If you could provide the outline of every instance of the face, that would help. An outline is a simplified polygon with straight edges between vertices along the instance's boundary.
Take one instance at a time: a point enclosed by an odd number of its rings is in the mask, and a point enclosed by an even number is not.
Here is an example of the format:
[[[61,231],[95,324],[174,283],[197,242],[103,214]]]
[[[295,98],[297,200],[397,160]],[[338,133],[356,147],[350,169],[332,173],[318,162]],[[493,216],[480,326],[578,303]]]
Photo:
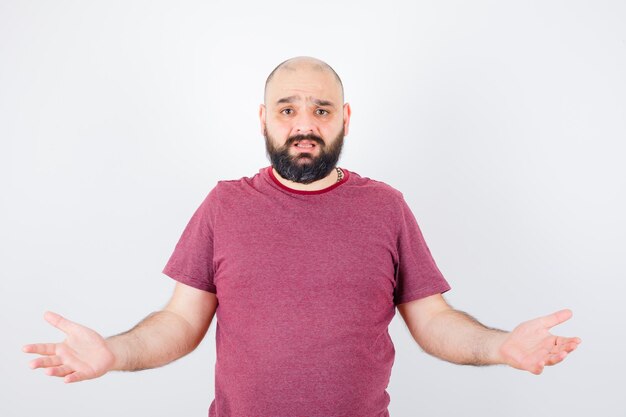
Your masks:
[[[281,69],[275,73],[266,90],[265,105],[261,105],[260,116],[262,132],[265,138],[267,153],[275,169],[282,177],[291,181],[307,184],[328,176],[335,167],[340,155],[344,137],[347,133],[349,124],[350,108],[348,104],[342,104],[343,100],[340,86],[332,72],[305,65],[297,65],[291,69]]]
[[[267,153],[273,166],[282,177],[291,181],[307,184],[326,177],[336,165],[342,150],[344,133],[343,129],[335,139],[328,146],[321,137],[313,134],[305,135],[297,135],[290,137],[284,145],[278,147],[274,145],[277,141],[264,132]],[[313,152],[315,148],[319,149],[314,156]]]

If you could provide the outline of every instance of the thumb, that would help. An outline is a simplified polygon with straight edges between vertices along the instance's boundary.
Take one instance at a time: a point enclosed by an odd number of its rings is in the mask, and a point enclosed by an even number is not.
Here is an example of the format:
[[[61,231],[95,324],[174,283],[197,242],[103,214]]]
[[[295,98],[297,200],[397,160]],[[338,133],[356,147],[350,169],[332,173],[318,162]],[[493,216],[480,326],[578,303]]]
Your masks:
[[[545,328],[551,328],[568,320],[572,317],[573,314],[571,310],[567,309],[564,309],[549,315],[540,318],[541,322]]]
[[[58,314],[53,312],[48,311],[44,313],[44,319],[53,326],[57,328],[67,334],[74,332],[82,327],[76,323],[73,322],[65,318]]]

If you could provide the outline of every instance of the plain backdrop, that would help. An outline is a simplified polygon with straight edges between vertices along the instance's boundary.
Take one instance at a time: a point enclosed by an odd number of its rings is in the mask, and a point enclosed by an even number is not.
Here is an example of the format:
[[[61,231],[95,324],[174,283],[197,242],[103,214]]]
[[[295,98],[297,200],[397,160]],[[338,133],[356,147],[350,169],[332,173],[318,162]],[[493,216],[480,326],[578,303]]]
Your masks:
[[[339,165],[402,190],[419,223],[436,262],[453,287],[447,300],[490,326],[511,329],[520,322],[567,307],[574,311],[573,319],[555,329],[556,334],[582,337],[583,345],[563,363],[536,376],[502,366],[479,368],[450,365],[422,353],[397,314],[390,327],[397,354],[389,387],[391,416],[624,416],[625,332],[626,190],[626,4],[622,1],[318,1],[314,2],[160,1],[46,1],[0,0],[0,350],[0,416],[205,416],[214,393],[215,324],[196,352],[164,368],[135,373],[113,373],[97,380],[68,385],[26,365],[34,357],[20,352],[23,343],[61,341],[63,335],[42,320],[44,310],[53,310],[110,336],[125,330],[167,302],[175,283],[161,272],[191,214],[218,180],[251,176],[268,164],[257,116],[266,76],[278,63],[292,56],[311,55],[327,61],[341,76],[354,114]]]

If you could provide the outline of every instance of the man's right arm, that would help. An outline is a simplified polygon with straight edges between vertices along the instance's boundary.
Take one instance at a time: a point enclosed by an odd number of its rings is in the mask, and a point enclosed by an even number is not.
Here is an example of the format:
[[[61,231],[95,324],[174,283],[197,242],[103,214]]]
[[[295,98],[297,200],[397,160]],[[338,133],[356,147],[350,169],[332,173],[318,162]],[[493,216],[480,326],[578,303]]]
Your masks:
[[[215,294],[194,288],[178,282],[171,299],[164,309],[151,314],[130,330],[124,333],[105,339],[93,330],[68,320],[54,313],[47,312],[44,317],[49,323],[66,333],[67,337],[62,343],[32,344],[24,346],[24,352],[43,355],[30,362],[31,368],[46,368],[47,375],[63,377],[66,382],[75,382],[98,377],[112,370],[121,370],[132,371],[159,367],[175,360],[194,350],[205,336],[215,313],[218,302]]]

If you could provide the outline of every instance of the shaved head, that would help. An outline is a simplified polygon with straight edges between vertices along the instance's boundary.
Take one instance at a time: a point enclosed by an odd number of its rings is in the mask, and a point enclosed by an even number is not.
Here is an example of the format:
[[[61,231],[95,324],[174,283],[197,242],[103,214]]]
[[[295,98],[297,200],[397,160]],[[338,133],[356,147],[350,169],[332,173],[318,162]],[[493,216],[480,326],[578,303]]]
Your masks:
[[[327,64],[327,63],[316,58],[305,56],[300,56],[298,57],[294,57],[284,61],[277,66],[269,75],[266,80],[264,93],[264,97],[266,101],[268,87],[277,72],[285,71],[290,72],[296,72],[302,69],[312,70],[331,73],[336,80],[341,92],[342,102],[344,97],[343,86],[341,79],[331,66]]]
[[[332,176],[342,149],[343,139],[347,134],[351,110],[349,104],[344,102],[342,82],[336,72],[326,63],[313,57],[299,56],[287,60],[281,63],[270,73],[265,83],[264,104],[260,104],[259,115],[262,132],[266,140],[266,149],[274,170],[284,180],[304,184],[310,184]]]

